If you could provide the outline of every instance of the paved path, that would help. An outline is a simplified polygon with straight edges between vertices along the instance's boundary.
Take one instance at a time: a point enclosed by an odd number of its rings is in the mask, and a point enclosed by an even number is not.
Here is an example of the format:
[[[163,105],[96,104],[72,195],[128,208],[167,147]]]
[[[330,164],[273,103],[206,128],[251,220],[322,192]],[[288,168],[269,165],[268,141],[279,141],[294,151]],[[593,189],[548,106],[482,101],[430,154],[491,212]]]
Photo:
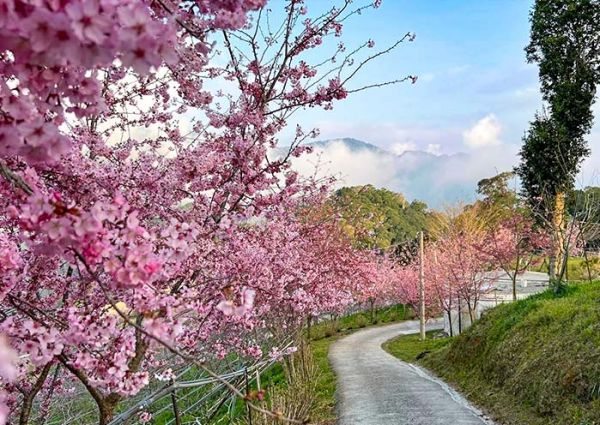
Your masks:
[[[418,320],[373,328],[357,332],[336,342],[331,348],[329,355],[338,378],[338,385],[337,389],[339,425],[479,425],[492,423],[462,397],[441,381],[433,377],[424,370],[403,362],[384,351],[380,346],[386,341],[398,335],[418,332],[419,326]],[[430,324],[429,328],[441,328],[441,322]]]

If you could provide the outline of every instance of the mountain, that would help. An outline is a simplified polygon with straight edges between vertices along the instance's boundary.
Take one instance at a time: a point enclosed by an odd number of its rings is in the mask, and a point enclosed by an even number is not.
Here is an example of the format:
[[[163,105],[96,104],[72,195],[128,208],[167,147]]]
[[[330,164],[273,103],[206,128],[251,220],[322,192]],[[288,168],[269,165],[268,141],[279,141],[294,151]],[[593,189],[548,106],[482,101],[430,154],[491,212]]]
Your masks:
[[[407,151],[398,155],[367,142],[351,138],[341,138],[308,143],[314,148],[313,153],[293,160],[292,166],[303,175],[313,175],[318,168],[318,176],[335,175],[339,180],[338,186],[353,186],[370,184],[379,188],[384,188],[401,193],[410,201],[417,199],[426,202],[430,207],[439,208],[459,202],[472,202],[476,195],[475,191],[479,180],[497,174],[497,170],[511,169],[511,164],[495,164],[496,156],[491,153],[488,158],[477,157],[463,153],[447,155],[436,155],[421,151]],[[288,150],[280,147],[279,153]]]
[[[308,143],[308,145],[313,147],[317,149],[325,149],[336,143],[342,143],[346,148],[352,152],[359,152],[364,150],[372,152],[382,153],[383,154],[388,152],[372,144],[352,138],[343,138],[339,139],[334,139],[319,141]]]

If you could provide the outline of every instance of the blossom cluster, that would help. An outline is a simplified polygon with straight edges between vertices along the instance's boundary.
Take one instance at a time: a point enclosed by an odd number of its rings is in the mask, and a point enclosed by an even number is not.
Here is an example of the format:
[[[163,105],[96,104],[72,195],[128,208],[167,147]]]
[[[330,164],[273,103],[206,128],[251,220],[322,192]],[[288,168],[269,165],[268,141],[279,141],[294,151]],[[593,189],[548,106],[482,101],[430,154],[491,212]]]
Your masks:
[[[140,225],[135,211],[129,213],[129,207],[124,198],[117,192],[111,202],[97,202],[87,211],[83,211],[63,201],[58,192],[47,195],[35,192],[17,208],[13,206],[8,210],[23,228],[46,237],[36,247],[47,254],[53,252],[69,252],[79,253],[89,266],[103,265],[105,270],[112,275],[116,286],[132,287],[148,281],[160,270],[161,264],[158,256],[153,253],[150,245],[146,243],[150,234]]]
[[[123,68],[131,68],[140,74],[146,74],[162,66],[175,64],[187,48],[179,39],[192,33],[198,39],[193,43],[199,53],[206,54],[208,49],[201,40],[206,31],[217,28],[237,29],[245,24],[247,12],[262,7],[266,0],[241,0],[224,2],[211,0],[198,1],[195,7],[200,10],[200,14],[185,11],[177,2],[160,2],[151,6],[143,0],[111,0],[41,1],[3,0],[0,4],[0,59],[1,63],[0,104],[3,113],[0,117],[0,157],[18,155],[32,163],[55,161],[70,148],[69,137],[59,129],[69,114],[82,117],[106,113],[102,78],[106,79],[105,69],[117,61]],[[184,21],[185,32],[179,26]]]
[[[0,88],[0,102],[3,112],[0,124],[0,154],[4,157],[17,154],[32,163],[56,160],[69,148],[68,137],[58,130],[68,112],[80,117],[103,113],[104,107],[101,95],[102,85],[97,71],[118,59],[125,65],[144,73],[151,67],[158,67],[164,58],[174,61],[175,26],[170,22],[154,19],[149,8],[141,1],[88,0],[68,2],[26,2],[19,0],[7,0],[0,3],[0,57],[2,61],[2,82]]]
[[[276,41],[255,39],[245,46],[248,54],[239,56],[224,43],[222,53],[231,52],[224,65],[211,63],[211,30],[221,28],[227,35],[248,23],[247,13],[264,6],[265,0],[161,0],[98,0],[44,1],[0,0],[0,167],[9,178],[0,180],[0,304],[8,317],[0,322],[0,330],[20,357],[15,366],[19,386],[8,383],[16,374],[6,373],[6,404],[12,415],[29,415],[24,399],[39,400],[42,394],[68,393],[76,381],[90,393],[104,422],[109,422],[120,404],[147,387],[151,380],[173,378],[169,373],[155,375],[156,369],[176,368],[164,360],[167,349],[199,359],[222,359],[233,353],[254,359],[268,355],[267,342],[296,333],[308,317],[341,310],[365,296],[367,289],[391,276],[385,269],[393,265],[354,248],[326,203],[330,181],[305,180],[292,170],[288,159],[308,150],[299,144],[317,133],[298,130],[288,154],[276,158],[271,153],[290,113],[300,107],[328,107],[347,96],[346,81],[301,59],[305,51],[320,46],[325,37],[340,37],[344,16],[338,8],[284,36],[285,49],[278,49]],[[289,2],[289,27],[308,12],[300,0]],[[205,88],[207,79],[223,81],[235,94]],[[0,373],[14,369],[0,358]],[[48,379],[50,368],[56,368],[56,380]],[[252,53],[256,46],[267,51],[262,55]],[[289,349],[271,355],[289,355]]]

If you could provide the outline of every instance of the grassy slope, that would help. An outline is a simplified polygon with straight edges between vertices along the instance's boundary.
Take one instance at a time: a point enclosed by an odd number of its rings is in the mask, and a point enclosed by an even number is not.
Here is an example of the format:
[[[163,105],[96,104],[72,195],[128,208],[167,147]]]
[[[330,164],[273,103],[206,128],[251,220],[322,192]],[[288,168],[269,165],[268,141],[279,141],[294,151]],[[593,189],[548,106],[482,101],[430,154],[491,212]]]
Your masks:
[[[492,310],[472,328],[445,347],[427,356],[421,363],[449,382],[460,388],[465,395],[485,409],[502,423],[524,425],[600,425],[600,282],[569,287],[565,295],[559,298],[548,292],[514,303],[500,306]]]

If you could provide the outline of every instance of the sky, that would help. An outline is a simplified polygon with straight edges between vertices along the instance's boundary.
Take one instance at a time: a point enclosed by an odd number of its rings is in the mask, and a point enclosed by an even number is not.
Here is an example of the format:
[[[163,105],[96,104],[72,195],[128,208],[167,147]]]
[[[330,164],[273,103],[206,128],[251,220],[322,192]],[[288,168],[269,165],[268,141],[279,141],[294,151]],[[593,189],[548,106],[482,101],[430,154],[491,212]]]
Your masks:
[[[410,74],[420,77],[416,84],[407,83],[359,92],[336,104],[331,112],[314,109],[299,112],[290,120],[308,129],[315,127],[320,129],[320,140],[351,137],[365,141],[398,154],[411,150],[427,151],[436,155],[463,152],[478,160],[484,161],[490,176],[517,163],[517,156],[522,137],[534,115],[542,106],[536,64],[527,64],[524,51],[529,39],[529,14],[533,0],[384,0],[380,8],[357,17],[345,25],[343,40],[349,48],[370,39],[374,40],[377,48],[385,48],[409,31],[417,34],[414,42],[403,45],[371,66],[355,80],[353,87],[395,79]],[[600,127],[597,123],[589,138],[592,156],[584,165],[584,171],[580,179],[581,185],[596,184],[596,164],[600,164],[600,154],[596,154],[596,145],[600,144]],[[329,0],[307,0],[307,6],[315,5],[335,4]],[[596,116],[600,116],[600,108],[595,105]],[[282,139],[290,138],[292,134],[284,133]]]

